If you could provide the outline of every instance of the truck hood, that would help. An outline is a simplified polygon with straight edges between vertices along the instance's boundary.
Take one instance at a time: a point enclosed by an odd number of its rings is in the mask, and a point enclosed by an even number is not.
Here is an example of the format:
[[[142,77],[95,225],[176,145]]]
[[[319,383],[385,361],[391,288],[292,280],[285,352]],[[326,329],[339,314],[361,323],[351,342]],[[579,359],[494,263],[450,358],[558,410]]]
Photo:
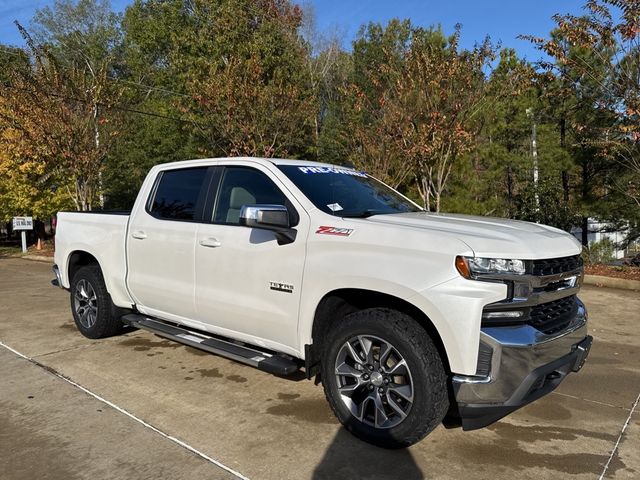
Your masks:
[[[452,236],[468,245],[478,257],[525,259],[555,258],[579,254],[581,250],[580,242],[571,235],[557,228],[521,221],[498,218],[451,214],[438,214],[425,212],[406,213],[374,216],[367,218],[367,222],[392,225],[413,229],[420,229],[443,233],[443,243],[447,237]]]

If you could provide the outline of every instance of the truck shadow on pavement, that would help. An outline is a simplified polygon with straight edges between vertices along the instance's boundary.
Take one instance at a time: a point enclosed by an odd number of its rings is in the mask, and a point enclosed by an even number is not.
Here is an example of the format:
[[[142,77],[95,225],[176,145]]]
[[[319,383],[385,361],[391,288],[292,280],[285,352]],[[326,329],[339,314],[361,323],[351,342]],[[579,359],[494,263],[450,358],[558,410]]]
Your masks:
[[[376,447],[357,439],[344,428],[340,428],[324,455],[321,461],[315,469],[312,478],[316,480],[339,480],[344,479],[355,480],[359,479],[394,480],[400,479],[405,480],[422,480],[424,475],[408,449],[388,450]]]

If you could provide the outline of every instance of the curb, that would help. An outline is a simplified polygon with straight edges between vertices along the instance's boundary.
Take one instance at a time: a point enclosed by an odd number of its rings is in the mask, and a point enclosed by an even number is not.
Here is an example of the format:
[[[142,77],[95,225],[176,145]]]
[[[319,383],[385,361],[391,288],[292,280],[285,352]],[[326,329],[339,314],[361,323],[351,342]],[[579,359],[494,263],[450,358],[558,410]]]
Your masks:
[[[20,257],[17,258],[19,258],[34,261],[44,262],[53,264],[55,262],[54,261],[53,257],[42,256],[38,255],[24,255]]]
[[[612,288],[628,290],[635,290],[640,291],[640,281],[594,275],[585,275],[584,278],[583,284],[588,285],[592,285],[600,287]]]

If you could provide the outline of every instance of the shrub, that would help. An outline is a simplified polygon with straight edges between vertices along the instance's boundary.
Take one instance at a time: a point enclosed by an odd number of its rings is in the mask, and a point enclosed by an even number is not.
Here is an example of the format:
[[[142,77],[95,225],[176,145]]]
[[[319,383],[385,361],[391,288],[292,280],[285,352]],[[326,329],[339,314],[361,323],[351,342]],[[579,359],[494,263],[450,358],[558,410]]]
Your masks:
[[[597,242],[593,243],[587,247],[583,247],[582,256],[586,264],[601,263],[607,263],[613,261],[615,258],[615,244],[609,238],[605,238]]]

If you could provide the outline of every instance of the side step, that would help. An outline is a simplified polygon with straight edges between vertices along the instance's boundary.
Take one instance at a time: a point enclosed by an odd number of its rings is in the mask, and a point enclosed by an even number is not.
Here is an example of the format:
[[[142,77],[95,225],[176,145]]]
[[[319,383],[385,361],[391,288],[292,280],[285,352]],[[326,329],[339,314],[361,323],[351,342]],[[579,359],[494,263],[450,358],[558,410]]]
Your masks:
[[[203,332],[189,330],[185,328],[137,314],[127,314],[122,317],[123,322],[129,325],[149,331],[157,335],[168,339],[249,365],[270,373],[283,376],[289,375],[299,370],[299,364],[293,359],[266,352],[250,346],[237,344]]]

